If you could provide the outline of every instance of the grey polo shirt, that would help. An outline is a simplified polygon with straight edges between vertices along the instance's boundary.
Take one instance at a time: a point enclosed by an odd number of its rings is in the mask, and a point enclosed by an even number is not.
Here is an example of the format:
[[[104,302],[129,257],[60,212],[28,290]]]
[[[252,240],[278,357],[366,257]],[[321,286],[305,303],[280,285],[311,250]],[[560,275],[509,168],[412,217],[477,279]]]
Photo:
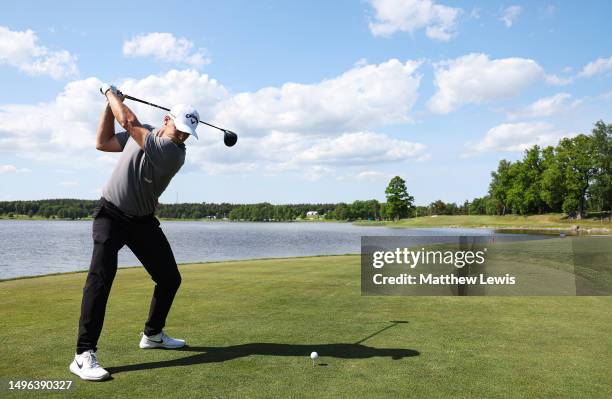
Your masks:
[[[177,144],[167,138],[157,137],[158,130],[149,125],[144,125],[149,131],[145,139],[144,149],[140,148],[136,141],[126,132],[117,133],[116,136],[123,149],[120,159],[102,192],[103,197],[112,203],[125,213],[136,216],[142,216],[154,213],[159,196],[163,193],[173,177],[180,169],[184,163],[186,153],[184,144]]]

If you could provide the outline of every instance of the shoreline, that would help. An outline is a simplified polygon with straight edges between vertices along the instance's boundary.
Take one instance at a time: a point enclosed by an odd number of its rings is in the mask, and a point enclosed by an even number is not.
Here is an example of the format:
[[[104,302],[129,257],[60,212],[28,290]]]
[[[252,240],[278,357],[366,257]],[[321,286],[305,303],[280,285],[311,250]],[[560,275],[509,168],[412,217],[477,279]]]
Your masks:
[[[189,222],[218,223],[222,222],[233,223],[340,223],[344,224],[348,223],[360,227],[383,227],[401,229],[412,229],[457,228],[491,229],[500,231],[535,232],[561,232],[573,235],[587,234],[588,235],[597,234],[612,235],[612,222],[583,219],[582,224],[577,220],[570,225],[547,223],[540,225],[536,222],[530,225],[506,223],[502,221],[498,224],[472,224],[472,222],[458,223],[419,223],[431,217],[404,219],[398,222],[392,221],[375,221],[363,220],[349,221],[326,219],[320,219],[277,221],[241,221],[225,219],[221,220],[213,219],[196,219],[158,218],[162,222]],[[16,218],[0,217],[0,221],[33,221],[64,222],[69,221],[78,222],[93,221],[91,217],[76,219],[45,218],[21,216]],[[605,223],[606,227],[600,227],[596,225]],[[462,217],[457,215],[447,217]],[[534,215],[538,216],[548,216],[546,215]]]
[[[346,253],[344,254],[310,255],[300,256],[278,257],[269,257],[257,258],[239,259],[223,260],[203,261],[193,262],[177,263],[177,266],[198,265],[223,264],[228,263],[273,260],[281,260],[304,259],[326,257],[360,256],[360,253]],[[88,269],[79,270],[34,275],[11,277],[4,279],[0,278],[0,284],[11,281],[20,280],[41,278],[45,277],[60,276],[72,274],[87,273]],[[129,269],[142,268],[142,265],[131,265],[123,266],[119,265],[117,269]]]

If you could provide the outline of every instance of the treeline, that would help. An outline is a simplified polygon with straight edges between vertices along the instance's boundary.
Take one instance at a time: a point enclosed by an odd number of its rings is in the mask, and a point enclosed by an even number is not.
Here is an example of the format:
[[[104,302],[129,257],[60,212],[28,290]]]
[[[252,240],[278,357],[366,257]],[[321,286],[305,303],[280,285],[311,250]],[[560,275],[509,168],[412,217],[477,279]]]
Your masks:
[[[487,196],[475,199],[473,209],[478,213],[495,215],[514,214],[538,214],[552,212],[562,212],[571,217],[582,218],[589,212],[610,213],[612,206],[612,125],[599,121],[590,135],[581,134],[571,138],[563,138],[556,147],[550,146],[543,148],[535,146],[527,150],[521,160],[514,162],[501,160],[496,171],[492,172],[492,178]]]
[[[231,212],[240,206],[239,204],[222,203],[218,204],[214,203],[183,203],[179,204],[160,204],[156,211],[158,217],[166,218],[189,219],[200,219],[204,218],[219,219],[228,218]]]
[[[229,215],[229,219],[235,221],[290,221],[299,218],[306,218],[308,212],[315,211],[319,216],[328,215],[337,206],[334,204],[301,204],[273,205],[269,203],[260,203],[256,204],[241,205],[232,210]]]
[[[340,203],[316,204],[299,204],[273,205],[269,203],[248,204],[208,203],[160,204],[156,212],[157,217],[184,219],[228,219],[238,221],[289,221],[307,218],[307,212],[316,212],[319,218],[346,220],[368,219],[377,220],[381,218],[386,205],[375,200],[369,201],[356,201],[351,204]],[[11,217],[22,215],[33,217],[55,218],[62,219],[79,219],[91,216],[99,201],[93,200],[65,199],[52,199],[50,200],[22,201],[8,201],[0,202],[0,216]]]
[[[56,218],[65,219],[78,219],[90,216],[97,205],[97,201],[91,200],[67,199],[52,199],[48,200],[24,201],[0,201],[0,215],[11,217],[15,215],[23,215],[31,217]]]
[[[351,204],[342,203],[336,204],[299,204],[273,205],[269,203],[250,204],[204,203],[160,204],[156,212],[157,217],[184,219],[228,219],[238,221],[289,221],[307,218],[307,212],[316,212],[319,218],[343,220],[352,220],[363,219],[380,220],[385,210],[385,204],[372,199],[368,201],[355,201]],[[0,215],[7,217],[13,217],[19,215],[34,217],[66,219],[79,219],[91,216],[99,201],[92,200],[66,199],[52,199],[50,200],[22,201],[8,201],[0,202]]]
[[[384,218],[386,204],[375,200],[369,200],[363,201],[357,200],[350,204],[345,203],[331,204],[307,204],[273,205],[268,203],[252,204],[239,206],[230,213],[230,220],[243,221],[288,221],[308,218],[307,212],[316,212],[317,214],[312,218],[320,218],[334,220],[379,220]]]
[[[76,219],[85,218],[91,216],[95,208],[98,204],[98,200],[62,199],[51,199],[47,200],[23,201],[0,201],[0,215],[7,217],[12,217],[16,215],[22,215],[32,217],[54,218],[65,219]],[[229,217],[230,212],[241,205],[235,204],[223,203],[219,204],[211,203],[183,203],[181,204],[160,204],[156,212],[157,216],[167,218],[172,218],[187,219],[216,218],[220,219]]]
[[[477,214],[472,207],[472,203],[466,200],[464,203],[459,205],[453,202],[451,203],[446,203],[441,200],[434,201],[427,206],[415,206],[410,212],[410,217],[441,215],[460,215]]]

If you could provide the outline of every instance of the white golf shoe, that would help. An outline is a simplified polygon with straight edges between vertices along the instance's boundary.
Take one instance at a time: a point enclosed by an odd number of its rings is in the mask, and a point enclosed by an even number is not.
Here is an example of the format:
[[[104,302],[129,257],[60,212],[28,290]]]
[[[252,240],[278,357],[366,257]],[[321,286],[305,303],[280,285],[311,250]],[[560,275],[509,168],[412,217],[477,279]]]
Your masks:
[[[151,349],[156,348],[175,349],[180,348],[185,346],[186,344],[185,340],[179,339],[175,339],[167,336],[163,331],[153,336],[148,336],[141,332],[142,337],[139,346],[142,349]]]
[[[98,362],[96,353],[91,349],[80,354],[76,354],[74,359],[70,365],[69,370],[84,380],[95,381],[101,381],[106,379],[110,376],[109,372],[102,368]]]

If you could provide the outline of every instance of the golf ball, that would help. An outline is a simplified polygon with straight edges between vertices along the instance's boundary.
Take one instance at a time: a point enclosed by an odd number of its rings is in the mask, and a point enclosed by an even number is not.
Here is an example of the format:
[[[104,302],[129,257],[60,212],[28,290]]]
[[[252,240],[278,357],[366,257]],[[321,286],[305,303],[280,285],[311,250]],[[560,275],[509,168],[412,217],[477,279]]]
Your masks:
[[[313,360],[316,360],[319,356],[317,352],[313,352],[310,354],[310,358]]]

